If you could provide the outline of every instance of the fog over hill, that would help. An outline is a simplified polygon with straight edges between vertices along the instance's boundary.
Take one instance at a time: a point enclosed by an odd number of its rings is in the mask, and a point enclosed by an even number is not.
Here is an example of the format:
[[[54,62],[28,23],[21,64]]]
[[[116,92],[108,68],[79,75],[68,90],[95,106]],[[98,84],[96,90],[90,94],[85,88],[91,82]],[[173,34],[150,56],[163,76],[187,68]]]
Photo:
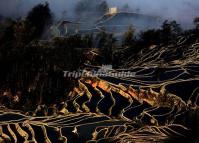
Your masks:
[[[139,11],[140,13],[158,16],[163,18],[164,19],[174,19],[185,26],[189,25],[190,26],[194,18],[198,16],[199,11],[198,6],[199,8],[199,1],[195,0],[171,0],[173,1],[167,0],[106,0],[109,5],[109,6],[113,6],[122,7],[128,4],[128,5],[131,9],[135,11]],[[80,0],[27,0],[1,0],[0,5],[0,14],[4,16],[9,16],[16,17],[25,16],[28,11],[34,6],[39,3],[42,3],[46,1],[49,2],[51,9],[53,12],[56,18],[59,18],[63,16],[63,14],[67,14],[67,16],[72,17],[74,16],[74,9],[76,5]]]

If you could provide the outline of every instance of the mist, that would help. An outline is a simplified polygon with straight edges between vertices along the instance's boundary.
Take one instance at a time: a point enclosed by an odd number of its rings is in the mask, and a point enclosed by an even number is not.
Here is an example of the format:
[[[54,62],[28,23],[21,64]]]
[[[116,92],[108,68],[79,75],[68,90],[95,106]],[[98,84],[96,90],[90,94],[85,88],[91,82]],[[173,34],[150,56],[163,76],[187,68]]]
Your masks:
[[[122,7],[127,4],[134,11],[138,11],[143,14],[145,14],[157,16],[161,17],[163,19],[175,20],[180,23],[183,27],[190,26],[192,23],[194,18],[199,16],[199,1],[197,0],[144,0],[106,0],[110,7],[114,6],[121,7]],[[18,17],[25,17],[27,13],[31,8],[40,3],[44,3],[45,1],[49,2],[50,6],[51,9],[57,19],[59,19],[64,16],[67,18],[75,16],[74,15],[74,9],[76,5],[79,0],[1,0],[0,3],[0,15],[17,18]]]
[[[110,6],[118,6],[118,7],[123,5],[128,4],[129,7],[134,10],[139,10],[139,12],[145,14],[158,16],[162,18],[162,19],[175,20],[182,24],[184,26],[192,25],[193,21],[194,18],[199,16],[199,1],[197,0],[153,0],[111,0],[107,0]]]
[[[74,8],[78,0],[1,0],[0,3],[0,13],[2,16],[9,17],[17,18],[20,17],[25,17],[30,10],[36,5],[40,3],[43,3],[48,2],[51,10],[56,18],[60,18],[64,15],[72,15],[73,13]]]

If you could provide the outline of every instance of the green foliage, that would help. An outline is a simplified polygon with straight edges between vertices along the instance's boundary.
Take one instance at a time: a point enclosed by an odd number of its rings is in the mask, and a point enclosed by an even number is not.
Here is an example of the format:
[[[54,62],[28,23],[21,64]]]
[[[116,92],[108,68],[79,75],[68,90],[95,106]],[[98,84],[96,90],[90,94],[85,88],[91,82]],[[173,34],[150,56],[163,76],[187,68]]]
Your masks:
[[[86,13],[99,13],[97,14],[101,15],[106,13],[108,9],[108,5],[106,1],[102,0],[80,0],[77,4],[75,8],[75,11],[77,15],[80,15]]]
[[[139,36],[140,36],[140,40],[142,41],[143,45],[144,46],[148,46],[156,44],[159,44],[160,42],[160,30],[150,29],[152,30],[143,31],[141,32]]]
[[[132,25],[131,24],[128,28],[128,29],[124,34],[122,42],[123,47],[128,46],[129,47],[133,46],[133,44],[135,40],[134,33],[135,31]]]
[[[82,39],[83,47],[88,48],[93,48],[93,35],[92,34],[88,34],[82,37]]]
[[[194,19],[194,23],[196,27],[196,29],[199,29],[199,17],[197,17]]]
[[[96,41],[95,39],[96,43],[96,47],[99,48],[103,48],[110,47],[114,46],[114,45],[116,42],[116,40],[114,36],[112,35],[114,34],[107,33],[105,29],[103,28],[102,27],[101,32],[99,32],[96,36]]]
[[[96,47],[100,49],[102,52],[102,54],[104,58],[104,63],[107,64],[109,63],[109,65],[112,61],[113,49],[115,46],[117,40],[116,39],[113,34],[111,34],[107,33],[105,29],[103,27],[101,31],[101,32],[96,35]]]
[[[169,21],[167,20],[163,22],[161,29],[151,29],[146,31],[142,31],[139,35],[139,41],[141,45],[145,47],[153,45],[163,44],[167,44],[175,42],[179,38],[177,37],[183,34],[183,31],[179,24],[175,21]]]
[[[171,21],[170,23],[167,19],[166,21],[164,21],[162,26],[161,33],[161,42],[166,43],[168,43],[176,40],[176,39],[182,32],[182,28],[180,27],[180,23],[179,25],[176,21]]]
[[[113,64],[114,67],[120,67],[130,56],[135,61],[139,59],[139,53],[151,51],[148,47],[152,45],[162,45],[175,44],[179,36],[189,35],[193,37],[188,39],[191,43],[198,38],[198,30],[195,29],[183,32],[179,24],[174,21],[165,21],[160,29],[154,29],[143,31],[139,34],[139,40],[135,35],[135,31],[133,26],[129,26],[128,30],[123,34],[121,46],[113,34],[109,33],[103,28],[101,30],[97,35],[91,34],[81,36],[80,34],[59,38],[61,37],[55,38],[53,42],[47,41],[47,44],[42,43],[40,40],[36,41],[35,39],[40,39],[45,27],[49,25],[52,19],[52,16],[48,4],[40,4],[33,8],[29,13],[26,20],[21,20],[17,21],[9,20],[5,27],[2,27],[0,38],[0,63],[2,68],[0,72],[0,88],[13,89],[13,96],[16,91],[21,91],[26,95],[25,102],[33,106],[39,103],[49,104],[58,101],[63,100],[66,89],[70,89],[71,79],[67,80],[63,78],[62,70],[76,70],[84,64],[82,58],[84,55],[85,49],[90,48],[98,48],[99,53],[101,53],[99,62],[95,64]],[[101,11],[105,12],[107,9],[107,3],[100,1],[98,7]],[[83,6],[83,10],[89,10],[87,5],[80,5]],[[199,20],[196,18],[194,22],[197,26]],[[88,3],[91,0],[84,0]],[[30,86],[33,88],[29,91]],[[120,48],[115,48],[120,45]]]
[[[97,5],[97,10],[102,14],[104,14],[108,11],[109,7],[106,1],[102,1],[99,5],[98,7]]]
[[[30,23],[30,27],[28,28],[35,28],[35,30],[33,34],[33,38],[40,38],[42,34],[44,31],[45,27],[52,23],[52,14],[50,9],[49,8],[49,4],[47,3],[43,4],[39,4],[32,9],[28,14],[26,18],[26,20]]]
[[[125,12],[131,11],[131,6],[130,8],[129,4],[124,4],[126,5],[123,5],[121,9],[123,11],[127,11]],[[136,10],[136,12],[137,12],[137,11]]]

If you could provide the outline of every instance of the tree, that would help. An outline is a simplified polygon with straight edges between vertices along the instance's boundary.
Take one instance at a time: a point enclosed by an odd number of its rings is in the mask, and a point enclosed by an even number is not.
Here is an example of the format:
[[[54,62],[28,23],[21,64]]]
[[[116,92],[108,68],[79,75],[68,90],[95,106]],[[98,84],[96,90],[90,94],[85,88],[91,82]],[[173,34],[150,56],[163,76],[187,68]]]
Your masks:
[[[97,48],[101,48],[105,47],[106,42],[108,35],[105,28],[101,28],[101,31],[96,35],[96,39],[95,40],[96,46]]]
[[[108,11],[109,7],[106,1],[102,1],[97,7],[97,11],[98,10],[100,14],[104,14]]]
[[[108,64],[112,63],[113,48],[115,47],[115,44],[117,40],[116,39],[113,34],[107,33],[104,27],[103,29],[102,27],[101,32],[96,35],[96,39],[95,40],[97,44],[96,43],[96,47],[100,49],[101,52],[103,57],[104,57],[104,64]]]
[[[30,29],[33,28],[34,28],[33,38],[40,38],[46,27],[47,26],[51,24],[52,20],[52,15],[51,11],[49,7],[49,4],[47,2],[44,4],[39,4],[34,7],[28,14],[26,18],[26,19],[30,24],[31,25]]]
[[[125,46],[131,47],[133,44],[135,39],[134,34],[135,31],[132,25],[131,24],[128,28],[128,29],[124,34],[122,42],[122,46],[126,47]]]
[[[142,45],[146,47],[147,46],[153,45],[156,44],[160,44],[161,40],[160,42],[160,30],[150,29],[151,30],[143,31],[141,32],[139,36],[141,41]]]
[[[98,0],[94,0],[90,1],[91,0],[80,0],[75,7],[75,11],[79,16],[79,14],[91,11],[95,11],[96,9],[95,10],[96,6],[97,8]]]
[[[19,47],[21,48],[23,47],[31,41],[33,37],[32,38],[32,34],[34,34],[34,28],[30,28],[31,26],[29,22],[25,21],[19,21],[15,24],[14,29],[15,43],[15,47]]]
[[[103,57],[104,57],[104,64],[112,64],[113,58],[113,49],[115,46],[116,41],[117,41],[113,34],[107,34],[106,41],[105,39],[104,47],[101,49]]]
[[[90,15],[90,14],[94,15],[97,14],[97,16],[101,15],[106,13],[108,9],[108,5],[106,1],[102,0],[83,0],[79,1],[75,7],[75,11],[77,15],[81,15],[81,14],[85,15],[86,14]]]
[[[194,23],[196,27],[196,29],[199,29],[199,17],[197,17],[194,19]]]
[[[128,4],[126,4],[122,7],[122,11],[126,11],[127,12],[131,10],[131,9]]]
[[[170,22],[172,33],[172,34],[176,35],[180,35],[182,32],[183,31],[180,25],[180,23],[179,25],[176,21],[172,21]]]
[[[90,48],[94,47],[93,46],[93,35],[91,34],[86,34],[86,35],[82,37],[83,47]]]
[[[167,20],[163,22],[161,34],[162,42],[165,43],[171,42],[176,40],[176,39],[182,32],[182,28],[180,27],[180,23],[179,25],[176,21],[172,21],[170,22]]]

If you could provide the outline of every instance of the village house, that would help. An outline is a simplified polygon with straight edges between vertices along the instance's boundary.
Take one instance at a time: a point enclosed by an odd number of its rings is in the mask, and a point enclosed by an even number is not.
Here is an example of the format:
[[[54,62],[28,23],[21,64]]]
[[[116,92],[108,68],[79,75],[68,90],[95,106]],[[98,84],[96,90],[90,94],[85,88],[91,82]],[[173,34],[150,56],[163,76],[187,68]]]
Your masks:
[[[79,32],[79,23],[74,22],[70,21],[69,21],[63,20],[65,21],[59,21],[58,23],[51,26],[50,31],[52,37],[62,37],[67,35],[76,34]]]

